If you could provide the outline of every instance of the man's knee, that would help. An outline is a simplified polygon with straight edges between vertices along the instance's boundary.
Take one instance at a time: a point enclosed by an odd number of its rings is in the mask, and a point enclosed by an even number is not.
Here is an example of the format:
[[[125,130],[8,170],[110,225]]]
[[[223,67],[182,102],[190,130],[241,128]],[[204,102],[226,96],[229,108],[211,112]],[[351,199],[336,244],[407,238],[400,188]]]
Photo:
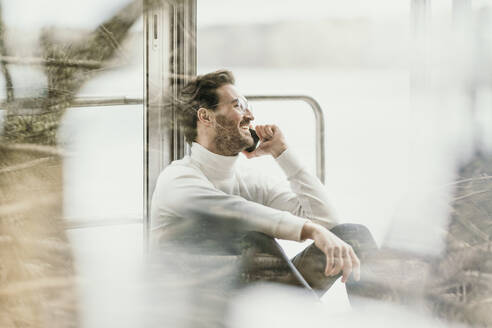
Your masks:
[[[330,231],[338,235],[339,234],[358,234],[356,235],[370,234],[370,232],[368,228],[364,225],[360,224],[348,223],[342,223],[344,224],[339,224],[332,228]]]
[[[346,242],[351,245],[355,252],[360,256],[360,253],[370,249],[376,249],[377,245],[369,229],[365,226],[360,224],[344,223],[345,224],[340,224],[332,228],[330,231]]]
[[[280,256],[279,250],[279,246],[276,240],[270,236],[263,233],[251,231],[246,233],[241,237],[239,242],[241,249],[241,253],[246,254],[257,254],[262,253],[276,256]]]

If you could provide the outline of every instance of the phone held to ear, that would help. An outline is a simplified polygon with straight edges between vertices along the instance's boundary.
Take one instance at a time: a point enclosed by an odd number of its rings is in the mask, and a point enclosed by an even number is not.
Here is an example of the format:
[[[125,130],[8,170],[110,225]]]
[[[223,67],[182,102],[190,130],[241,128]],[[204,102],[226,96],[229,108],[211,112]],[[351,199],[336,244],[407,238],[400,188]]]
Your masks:
[[[250,147],[244,150],[247,152],[253,152],[257,147],[259,140],[259,138],[255,130],[250,128],[249,130],[253,138],[254,144]]]

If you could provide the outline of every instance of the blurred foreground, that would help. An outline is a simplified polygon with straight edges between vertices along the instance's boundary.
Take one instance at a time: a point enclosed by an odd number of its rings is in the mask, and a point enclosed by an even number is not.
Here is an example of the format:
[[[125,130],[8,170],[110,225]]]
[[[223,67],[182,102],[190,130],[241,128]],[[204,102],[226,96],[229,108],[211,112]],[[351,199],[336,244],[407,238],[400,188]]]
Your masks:
[[[437,327],[468,326],[492,326],[492,206],[491,77],[490,8],[477,11],[470,44],[457,43],[445,28],[430,66],[434,77],[428,104],[409,108],[407,74],[373,73],[374,67],[406,68],[399,46],[407,49],[408,36],[400,38],[384,24],[372,29],[371,20],[325,21],[322,26],[333,26],[336,34],[358,35],[354,43],[324,42],[328,28],[318,29],[305,40],[319,43],[333,58],[316,55],[315,65],[332,65],[331,70],[315,69],[301,71],[291,65],[305,65],[311,54],[302,43],[302,35],[293,34],[297,43],[290,43],[285,23],[257,26],[249,35],[260,45],[247,47],[247,58],[224,59],[210,52],[232,44],[249,29],[235,26],[225,33],[223,26],[207,28],[207,47],[203,48],[203,65],[259,65],[244,68],[238,76],[249,91],[268,90],[287,92],[301,88],[318,94],[328,118],[328,187],[338,191],[333,200],[344,218],[359,218],[373,230],[382,249],[381,272],[371,279],[393,292],[385,301],[363,298],[358,308],[351,310],[341,285],[335,284],[336,297],[325,296],[321,304],[296,288],[264,285],[231,293],[229,277],[236,272],[238,263],[232,258],[207,259],[159,253],[148,259],[144,254],[141,223],[68,230],[77,226],[77,215],[101,219],[140,215],[140,180],[141,144],[140,108],[132,108],[137,113],[117,115],[115,107],[107,118],[93,108],[82,114],[65,114],[78,94],[104,95],[108,84],[120,92],[142,87],[141,57],[127,58],[125,51],[140,47],[141,38],[128,32],[141,16],[141,2],[120,3],[92,32],[44,28],[29,47],[8,48],[20,37],[1,24],[0,47],[5,94],[1,109],[0,172],[0,327],[199,327],[205,326],[254,327],[322,325],[337,324],[345,326],[378,325]],[[293,126],[290,139],[300,152],[306,149],[299,135],[298,125],[309,126],[301,115],[285,120]],[[35,69],[18,82],[19,65],[33,65],[32,57],[37,58]],[[289,66],[289,71],[258,73],[264,64]],[[300,31],[317,29],[316,23],[296,23]],[[261,42],[270,42],[284,36],[282,43],[261,48]],[[257,54],[256,49],[268,50],[268,63]],[[278,60],[286,44],[291,56]],[[378,215],[384,216],[388,224],[375,223]],[[405,34],[406,28],[399,23],[396,30]],[[125,71],[128,64],[139,66]],[[448,49],[474,49],[468,52]],[[272,82],[268,76],[281,76]],[[296,46],[304,50],[294,54]],[[368,47],[370,56],[363,56]]]

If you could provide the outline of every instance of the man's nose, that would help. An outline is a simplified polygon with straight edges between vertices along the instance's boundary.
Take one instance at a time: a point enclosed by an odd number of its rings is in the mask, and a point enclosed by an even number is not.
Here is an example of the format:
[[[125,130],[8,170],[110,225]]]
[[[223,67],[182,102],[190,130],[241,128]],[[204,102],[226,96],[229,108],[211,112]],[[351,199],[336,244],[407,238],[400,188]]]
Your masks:
[[[252,121],[253,120],[255,119],[253,114],[251,110],[250,109],[246,109],[244,116],[248,118],[248,119]]]

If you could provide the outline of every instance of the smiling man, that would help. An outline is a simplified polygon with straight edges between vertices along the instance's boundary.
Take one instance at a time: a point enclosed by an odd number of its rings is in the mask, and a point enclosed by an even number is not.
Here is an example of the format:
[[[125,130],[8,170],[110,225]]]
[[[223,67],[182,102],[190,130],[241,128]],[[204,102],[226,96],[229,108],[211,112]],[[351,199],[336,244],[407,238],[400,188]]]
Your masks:
[[[260,140],[258,147],[252,152],[244,151],[255,143],[250,132],[254,116],[247,101],[234,86],[235,81],[231,72],[223,70],[196,77],[183,88],[177,104],[187,140],[191,145],[191,155],[170,164],[160,175],[153,195],[151,217],[153,230],[152,235],[154,243],[158,245],[169,241],[189,241],[189,236],[218,241],[229,231],[253,232],[266,237],[267,242],[275,243],[274,238],[298,241],[312,239],[314,243],[293,259],[293,263],[311,286],[321,293],[327,290],[337,277],[342,276],[342,282],[350,281],[354,286],[360,275],[360,260],[356,253],[375,248],[375,244],[367,229],[358,225],[337,225],[330,211],[324,185],[304,168],[289,148],[280,128],[274,125],[256,126],[256,132]],[[241,153],[250,158],[260,156],[272,156],[286,175],[289,184],[275,183],[260,174],[248,174],[236,168],[236,162]],[[209,218],[217,219],[221,224],[220,229],[205,228]],[[193,233],[186,233],[182,222],[187,222]]]

